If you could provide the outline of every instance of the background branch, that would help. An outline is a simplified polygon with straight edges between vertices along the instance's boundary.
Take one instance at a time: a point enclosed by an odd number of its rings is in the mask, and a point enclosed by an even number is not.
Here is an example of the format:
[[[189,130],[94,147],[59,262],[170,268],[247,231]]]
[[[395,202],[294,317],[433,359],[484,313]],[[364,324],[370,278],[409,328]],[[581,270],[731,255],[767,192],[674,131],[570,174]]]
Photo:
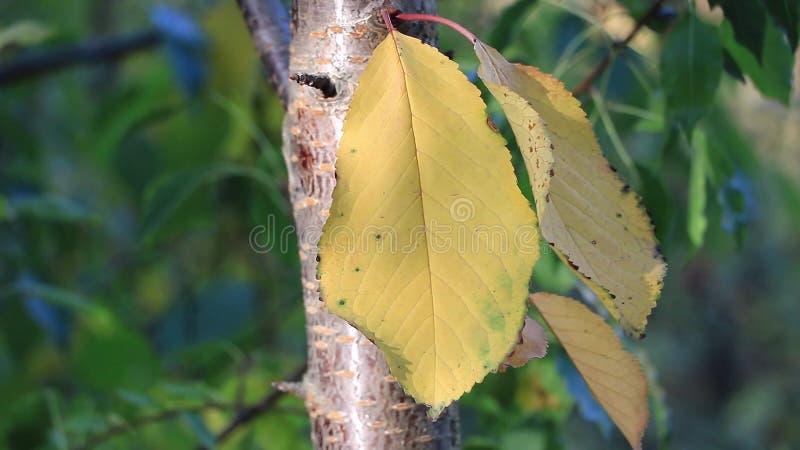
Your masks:
[[[655,0],[648,9],[636,22],[634,27],[624,40],[614,43],[603,59],[599,61],[583,80],[572,92],[575,97],[585,94],[589,91],[596,80],[610,65],[616,55],[625,49],[640,30],[656,17],[660,11],[664,0]]]
[[[75,447],[75,450],[88,450],[93,448],[108,440],[120,435],[131,432],[138,428],[145,426],[172,419],[184,413],[201,412],[212,409],[232,409],[233,405],[229,404],[210,402],[193,407],[171,408],[140,416],[125,422],[112,424],[104,431],[87,438],[83,445]]]
[[[216,442],[220,443],[227,439],[234,431],[250,422],[266,412],[270,411],[286,393],[286,391],[275,389],[265,396],[262,400],[255,404],[238,411],[236,415],[219,433],[216,437]],[[301,380],[307,368],[305,364],[293,371],[286,381],[295,382]],[[206,449],[206,447],[200,447],[200,449]]]
[[[56,48],[51,50],[26,53],[8,62],[0,64],[0,87],[33,77],[63,69],[74,65],[104,62],[116,60],[134,52],[147,49],[160,44],[163,39],[162,35],[158,30],[152,29],[126,35],[94,40],[82,43]]]
[[[74,448],[74,450],[89,450],[108,440],[123,434],[131,432],[138,428],[175,418],[185,413],[197,413],[212,409],[225,410],[237,410],[235,416],[215,438],[216,442],[221,442],[228,438],[235,430],[274,408],[278,401],[287,392],[275,389],[267,394],[263,399],[252,405],[240,408],[238,404],[210,402],[191,407],[171,408],[143,415],[121,423],[112,424],[105,430],[97,434],[88,437],[83,444]],[[307,368],[303,365],[291,373],[287,381],[295,382],[301,379]],[[202,450],[207,447],[198,447]]]
[[[284,106],[286,106],[288,98],[289,68],[289,48],[290,38],[288,13],[280,0],[237,0],[263,65],[266,70],[268,78],[275,89]]]

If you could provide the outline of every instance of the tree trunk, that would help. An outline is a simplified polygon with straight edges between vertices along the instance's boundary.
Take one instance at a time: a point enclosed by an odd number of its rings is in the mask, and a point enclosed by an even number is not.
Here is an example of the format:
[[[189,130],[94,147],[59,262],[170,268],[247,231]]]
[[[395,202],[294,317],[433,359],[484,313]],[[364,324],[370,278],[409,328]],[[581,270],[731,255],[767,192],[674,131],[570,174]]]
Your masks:
[[[311,421],[311,438],[316,449],[454,449],[459,447],[458,413],[453,407],[434,423],[427,418],[425,407],[414,404],[391,375],[383,356],[376,346],[343,320],[328,312],[320,298],[317,271],[317,243],[324,223],[328,215],[335,178],[333,167],[344,118],[358,78],[373,50],[387,34],[378,10],[384,5],[384,0],[295,0],[292,8],[289,70],[291,74],[308,74],[328,77],[336,88],[336,95],[327,99],[321,90],[294,83],[288,88],[287,113],[284,125],[284,154],[289,174],[289,188],[299,239],[308,344],[308,370],[301,384],[293,389],[303,396]],[[404,0],[394,3],[406,12],[434,12],[436,0]],[[435,30],[429,25],[415,25],[408,32],[430,42],[435,39]]]

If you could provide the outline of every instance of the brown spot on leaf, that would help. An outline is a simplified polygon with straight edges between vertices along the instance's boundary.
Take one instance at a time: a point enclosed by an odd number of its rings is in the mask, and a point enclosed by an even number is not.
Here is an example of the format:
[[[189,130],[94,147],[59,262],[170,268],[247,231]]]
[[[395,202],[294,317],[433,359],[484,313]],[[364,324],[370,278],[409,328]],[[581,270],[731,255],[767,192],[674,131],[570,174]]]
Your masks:
[[[490,116],[487,116],[487,124],[491,130],[495,132],[495,133],[499,132],[499,130],[495,123],[493,121]]]

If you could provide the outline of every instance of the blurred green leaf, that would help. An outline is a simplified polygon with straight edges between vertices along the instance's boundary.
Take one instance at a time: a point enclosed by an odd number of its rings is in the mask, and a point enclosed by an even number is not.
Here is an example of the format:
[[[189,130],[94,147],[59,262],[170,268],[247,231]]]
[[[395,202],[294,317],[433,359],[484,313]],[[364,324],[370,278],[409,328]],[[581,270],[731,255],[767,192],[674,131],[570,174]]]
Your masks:
[[[30,297],[38,297],[54,305],[63,307],[78,313],[89,313],[95,315],[106,314],[103,307],[97,304],[91,299],[78,293],[58,287],[42,283],[30,278],[25,278],[14,285],[12,289],[7,289],[4,291],[0,291],[0,296],[15,293]]]
[[[202,382],[183,382],[185,383],[167,381],[158,385],[154,392],[154,396],[165,406],[173,407],[177,404],[185,404],[186,402],[199,403],[210,401],[221,401],[214,389]]]
[[[655,230],[656,236],[659,242],[665,242],[672,226],[675,206],[673,200],[660,177],[651,169],[640,165],[638,167],[643,183],[643,188],[640,193],[643,199],[647,211],[651,218]]]
[[[464,438],[462,444],[464,450],[494,450],[498,449],[498,443],[493,439],[487,437],[481,436],[469,436]]]
[[[507,47],[512,41],[521,23],[524,19],[526,14],[537,2],[537,0],[518,0],[505,8],[494,23],[494,27],[487,40],[491,46],[501,51]]]
[[[118,397],[135,406],[140,408],[156,406],[156,402],[148,396],[144,394],[129,390],[125,389],[121,389],[116,392]]]
[[[522,449],[529,450],[547,450],[547,437],[545,433],[535,430],[516,430],[504,435],[500,444],[500,450],[518,450]]]
[[[562,423],[567,420],[574,405],[574,400],[570,394],[565,380],[559,372],[555,357],[550,356],[545,358],[533,361],[522,368],[515,370],[517,374],[517,383],[514,402],[524,413],[536,417],[546,418],[556,423]],[[557,342],[551,335],[550,342]],[[550,353],[558,352],[554,347]]]
[[[667,115],[670,120],[679,120],[686,130],[691,130],[698,119],[704,114],[706,109],[714,99],[722,72],[722,50],[717,36],[713,28],[703,23],[693,14],[689,14],[667,37],[661,56],[660,65],[662,84],[667,102]]]
[[[8,47],[17,46],[24,47],[37,44],[51,36],[52,30],[39,22],[28,20],[22,20],[6,27],[0,28],[0,53]]]
[[[540,258],[535,265],[533,275],[533,282],[537,288],[546,291],[565,295],[573,288],[577,279],[574,274],[558,257],[550,246],[543,242],[540,244]]]
[[[630,15],[634,17],[638,17],[649,7],[649,3],[645,1],[639,0],[618,0],[618,3],[623,6],[627,10]]]
[[[95,222],[98,218],[96,214],[74,199],[53,193],[47,194],[35,195],[23,195],[8,199],[8,204],[6,210],[9,215],[14,218],[26,217],[40,220],[44,220],[66,222]]]
[[[217,448],[215,438],[213,434],[199,415],[195,413],[184,413],[180,415],[185,422],[186,422],[194,433],[199,443],[209,450],[213,450]]]
[[[767,24],[764,43],[763,60],[761,64],[743,47],[735,41],[731,24],[727,21],[723,21],[720,25],[719,30],[720,41],[744,74],[750,78],[763,95],[778,100],[787,105],[791,96],[792,71],[794,57],[786,41],[776,27],[770,23]]]
[[[765,35],[765,28],[767,24],[767,20],[766,13],[762,4],[757,0],[749,0],[745,1],[737,0],[709,0],[710,6],[722,6],[726,20],[732,25],[734,36],[737,42],[749,50],[755,57],[757,61],[761,62],[764,45]]]
[[[0,196],[0,222],[9,220],[13,220],[15,216],[15,212],[7,200],[5,196]]]
[[[20,398],[8,402],[4,397],[4,404],[0,411],[0,448],[12,450],[21,449],[34,449],[41,448],[46,445],[47,429],[51,426],[49,413],[45,399],[41,392],[37,390],[31,390],[21,393]]]
[[[230,163],[220,162],[196,169],[192,169],[169,175],[158,180],[150,186],[147,192],[140,236],[144,239],[149,239],[157,232],[159,228],[180,206],[191,194],[204,185],[213,184],[230,177],[246,177],[260,184],[276,204],[283,205],[284,201],[277,189],[275,180],[271,178],[263,171],[256,168]]]
[[[701,127],[696,127],[691,136],[691,143],[692,159],[689,177],[688,194],[687,231],[691,242],[696,249],[702,246],[708,223],[706,216],[706,184],[708,160],[707,155],[707,137],[705,132]]]
[[[655,426],[658,446],[658,450],[668,450],[671,438],[672,431],[671,418],[672,413],[667,402],[666,393],[659,379],[659,375],[647,352],[641,351],[637,351],[635,354],[641,365],[647,379],[649,401],[652,414],[652,421]]]
[[[63,418],[60,409],[57,395],[50,389],[46,389],[43,394],[47,404],[50,417],[53,424],[50,434],[50,440],[58,450],[68,450],[69,446],[69,442],[64,429]]]
[[[83,384],[99,390],[126,389],[142,389],[152,384],[160,370],[158,360],[144,337],[130,330],[112,318],[103,324],[87,326],[81,330],[73,340],[71,351],[72,357],[72,368]]]
[[[796,0],[762,0],[770,16],[775,23],[782,28],[787,37],[792,52],[796,51],[798,44],[798,36],[800,33],[800,1]]]

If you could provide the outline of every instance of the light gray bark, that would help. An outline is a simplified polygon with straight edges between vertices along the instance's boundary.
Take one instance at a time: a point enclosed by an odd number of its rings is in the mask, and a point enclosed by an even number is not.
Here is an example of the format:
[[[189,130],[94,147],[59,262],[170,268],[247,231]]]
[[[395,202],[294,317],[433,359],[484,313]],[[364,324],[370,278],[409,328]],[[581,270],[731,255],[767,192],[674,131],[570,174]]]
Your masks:
[[[302,383],[290,388],[304,397],[311,421],[311,436],[316,449],[455,449],[460,447],[457,413],[453,407],[434,423],[428,420],[425,407],[414,404],[390,374],[383,356],[376,346],[350,325],[327,311],[320,299],[317,271],[317,242],[328,214],[335,181],[335,152],[340,138],[344,118],[359,76],[375,47],[387,35],[379,13],[384,0],[294,0],[291,26],[292,36],[289,68],[290,74],[310,74],[330,77],[337,86],[337,95],[326,99],[317,89],[296,84],[289,85],[286,119],[284,125],[284,153],[289,174],[289,189],[300,242],[304,304],[307,318],[308,370]],[[394,4],[405,12],[433,12],[436,0],[404,0]],[[429,42],[435,39],[435,29],[426,25],[416,25],[407,31]]]

